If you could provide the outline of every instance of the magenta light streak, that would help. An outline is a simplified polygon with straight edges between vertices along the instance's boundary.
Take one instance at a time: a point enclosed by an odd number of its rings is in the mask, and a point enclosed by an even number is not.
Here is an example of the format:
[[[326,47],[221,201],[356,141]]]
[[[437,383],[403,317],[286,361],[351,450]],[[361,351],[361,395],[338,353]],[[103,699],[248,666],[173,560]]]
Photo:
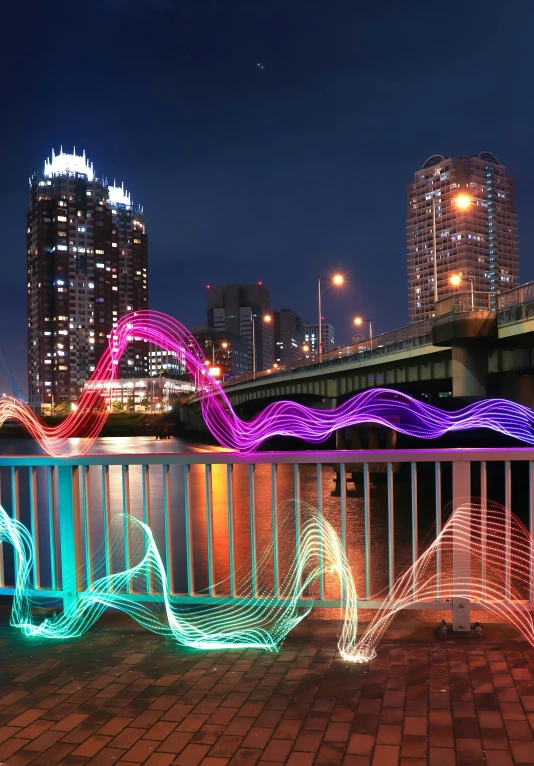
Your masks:
[[[513,437],[528,444],[534,444],[534,414],[531,409],[504,399],[487,399],[453,412],[446,412],[397,391],[379,388],[359,393],[333,410],[317,410],[294,402],[280,401],[270,404],[251,421],[244,421],[236,415],[222,387],[206,371],[204,354],[192,334],[180,323],[167,315],[153,311],[140,311],[124,316],[111,334],[108,349],[103,355],[91,379],[91,383],[104,385],[116,379],[119,361],[130,338],[142,339],[176,355],[182,360],[196,384],[203,416],[210,431],[222,446],[245,453],[254,451],[265,441],[275,436],[291,436],[313,443],[323,442],[338,429],[365,423],[383,425],[405,434],[426,439],[434,439],[449,432],[485,428]],[[0,400],[0,425],[8,418],[19,419],[49,454],[64,454],[66,449],[72,454],[86,452],[100,431],[107,416],[105,405],[105,389],[94,389],[83,393],[74,412],[55,428],[46,427],[24,402],[5,397]],[[65,441],[71,436],[86,436],[78,445],[70,445]]]

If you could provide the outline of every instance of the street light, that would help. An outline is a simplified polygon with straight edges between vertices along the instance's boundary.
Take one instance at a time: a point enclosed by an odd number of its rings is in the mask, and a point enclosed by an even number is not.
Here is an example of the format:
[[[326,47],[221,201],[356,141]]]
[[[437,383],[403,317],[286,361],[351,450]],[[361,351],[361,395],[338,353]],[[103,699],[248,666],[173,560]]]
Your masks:
[[[336,274],[332,276],[319,276],[318,279],[318,355],[322,354],[322,320],[321,297],[321,280],[329,280],[334,286],[341,286],[345,280],[342,274]]]
[[[215,367],[215,344],[213,340],[212,341],[212,363]],[[226,341],[222,341],[220,344],[219,348],[226,349],[228,348],[230,344]]]
[[[470,196],[466,194],[459,194],[455,199],[455,204],[459,209],[464,210],[470,207],[472,201]]]
[[[252,370],[254,377],[256,373],[256,357],[255,334],[255,320],[258,315],[251,313],[252,333]],[[262,315],[262,321],[267,324],[271,323],[272,319],[272,315],[268,314]]]
[[[437,192],[432,192],[433,234],[433,266],[434,288],[434,302],[438,302],[438,285],[437,262],[437,243],[436,220],[436,196]],[[454,203],[459,210],[467,210],[471,205],[472,201],[470,196],[464,193],[462,193],[454,198]]]
[[[303,344],[302,348],[302,352],[305,354],[309,353],[310,349],[310,346],[307,344]]]
[[[371,341],[373,337],[372,330],[372,321],[369,319],[363,318],[359,316],[358,316],[354,318],[353,322],[355,326],[361,326],[364,322],[368,322],[369,326],[369,338]]]
[[[449,280],[451,285],[455,287],[459,288],[462,282],[462,274],[461,272],[457,274],[452,274]],[[473,277],[464,277],[471,282],[471,310],[474,311],[474,281]]]

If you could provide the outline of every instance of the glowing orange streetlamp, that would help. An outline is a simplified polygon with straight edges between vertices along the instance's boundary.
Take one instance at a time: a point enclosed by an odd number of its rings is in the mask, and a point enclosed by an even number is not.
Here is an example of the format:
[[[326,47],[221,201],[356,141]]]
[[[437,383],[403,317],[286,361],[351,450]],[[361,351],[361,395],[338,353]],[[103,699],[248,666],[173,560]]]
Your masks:
[[[462,210],[466,210],[471,206],[472,202],[471,197],[466,194],[459,194],[455,199],[455,203],[458,209]]]
[[[462,273],[458,273],[456,274],[452,274],[449,280],[450,284],[455,287],[459,288],[462,283],[463,279]],[[466,277],[471,283],[471,308],[474,312],[474,281],[473,277]]]
[[[363,318],[360,316],[356,316],[353,321],[354,325],[357,326],[361,326],[366,321],[369,325],[369,338],[371,341],[373,336],[372,333],[372,321],[369,319]]]
[[[252,313],[251,315],[252,331],[252,370],[254,377],[256,373],[256,351],[255,328],[255,320],[257,315]],[[268,324],[272,322],[273,318],[272,314],[266,313],[268,314],[263,314],[261,318],[263,323]]]
[[[318,355],[322,354],[322,320],[321,297],[321,280],[329,280],[334,286],[340,286],[346,281],[342,274],[337,273],[332,276],[319,276],[318,279]]]

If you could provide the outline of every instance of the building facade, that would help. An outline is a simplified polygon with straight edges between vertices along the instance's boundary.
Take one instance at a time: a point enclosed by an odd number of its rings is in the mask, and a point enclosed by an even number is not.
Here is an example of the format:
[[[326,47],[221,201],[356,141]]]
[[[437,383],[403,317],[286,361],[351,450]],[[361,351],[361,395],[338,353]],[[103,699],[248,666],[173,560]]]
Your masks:
[[[170,410],[177,400],[192,394],[195,390],[194,382],[173,379],[163,376],[158,377],[132,378],[118,379],[110,382],[92,381],[87,382],[85,386],[87,390],[100,390],[107,401],[108,410],[112,412],[131,411],[156,413]]]
[[[185,365],[180,360],[176,354],[161,349],[151,345],[148,356],[148,373],[149,377],[159,376],[163,376],[174,379],[183,376],[186,372]]]
[[[304,356],[316,356],[318,348],[318,323],[313,324],[304,324],[303,328],[304,344],[307,348]],[[323,347],[322,353],[326,353],[334,349],[334,328],[330,323],[323,322],[321,326],[321,340]]]
[[[274,312],[274,335],[275,341],[274,345],[275,361],[282,364],[289,363],[299,360],[303,355],[303,325],[301,319],[295,312],[290,309],[282,309],[279,311]]]
[[[485,304],[485,293],[489,306],[495,307],[497,294],[519,283],[518,231],[513,180],[506,175],[506,168],[488,151],[472,157],[447,158],[442,155],[435,155],[429,158],[415,174],[414,181],[408,187],[407,250],[408,256],[409,310],[412,322],[434,316],[434,301],[457,291],[474,293],[473,301],[474,305]]]
[[[63,401],[75,402],[107,345],[110,331],[123,314],[148,307],[147,240],[143,211],[133,207],[130,196],[123,186],[109,186],[106,180],[96,178],[93,166],[85,156],[61,152],[45,162],[44,172],[30,178],[29,209],[27,219],[27,287],[29,399],[32,406]],[[147,376],[148,372],[147,343],[133,339],[120,362],[121,377]]]
[[[262,283],[245,285],[233,284],[217,287],[208,287],[208,326],[224,335],[232,335],[244,338],[247,344],[248,364],[248,372],[258,371],[270,368],[274,360],[274,330],[269,291]]]
[[[193,335],[205,354],[205,358],[212,368],[218,370],[218,377],[225,378],[248,374],[248,343],[246,338],[227,333],[220,332],[208,327],[197,327],[192,328]]]

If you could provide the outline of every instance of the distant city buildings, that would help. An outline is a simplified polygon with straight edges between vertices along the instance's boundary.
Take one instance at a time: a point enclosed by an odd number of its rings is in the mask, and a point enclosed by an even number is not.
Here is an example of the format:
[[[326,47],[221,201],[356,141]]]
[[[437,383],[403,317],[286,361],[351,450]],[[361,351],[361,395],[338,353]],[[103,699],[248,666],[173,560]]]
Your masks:
[[[216,371],[215,377],[237,376],[248,374],[248,343],[247,338],[234,335],[230,333],[221,332],[207,327],[193,327],[192,333],[205,354],[205,358],[211,368]]]
[[[148,373],[149,377],[158,376],[163,376],[171,378],[176,378],[185,374],[186,370],[185,365],[181,362],[176,354],[151,346],[148,356]]]
[[[283,309],[274,312],[274,337],[275,341],[274,345],[275,361],[280,364],[290,363],[302,358],[303,354],[302,346],[303,344],[303,326],[301,318],[291,309]]]
[[[271,367],[274,359],[274,331],[269,292],[261,283],[246,285],[234,284],[208,287],[208,326],[224,335],[233,335],[246,339],[248,363],[247,369],[249,373],[266,369]]]
[[[476,156],[452,158],[436,155],[431,156],[415,174],[414,182],[408,186],[408,210],[407,233],[409,298],[409,310],[412,322],[434,316],[434,301],[457,291],[476,294],[472,301],[481,302],[477,292],[487,293],[490,306],[495,308],[497,292],[513,287],[519,279],[518,231],[513,180],[506,176],[506,170],[492,153],[482,152]]]
[[[308,347],[305,354],[307,356],[313,356],[317,354],[318,350],[318,323],[313,324],[303,324],[304,345]],[[326,353],[334,349],[334,329],[332,325],[322,321],[321,328],[321,338],[323,346],[322,353]]]
[[[178,380],[165,377],[152,376],[152,377],[118,379],[110,382],[94,381],[88,381],[84,387],[88,390],[100,390],[105,398],[109,411],[114,412],[150,412],[155,413],[171,409],[177,399],[190,395],[196,390],[193,381]],[[46,409],[50,408],[50,413],[54,413],[51,405],[45,405]]]
[[[144,309],[148,307],[147,240],[143,210],[133,206],[130,195],[125,189],[95,176],[93,165],[85,156],[61,152],[45,162],[44,172],[30,178],[29,209],[27,219],[27,287],[29,399],[32,406],[63,401],[75,402],[108,343],[109,333],[120,317],[130,311]],[[120,376],[125,377],[148,376],[147,344],[134,339],[128,346],[120,364]]]

